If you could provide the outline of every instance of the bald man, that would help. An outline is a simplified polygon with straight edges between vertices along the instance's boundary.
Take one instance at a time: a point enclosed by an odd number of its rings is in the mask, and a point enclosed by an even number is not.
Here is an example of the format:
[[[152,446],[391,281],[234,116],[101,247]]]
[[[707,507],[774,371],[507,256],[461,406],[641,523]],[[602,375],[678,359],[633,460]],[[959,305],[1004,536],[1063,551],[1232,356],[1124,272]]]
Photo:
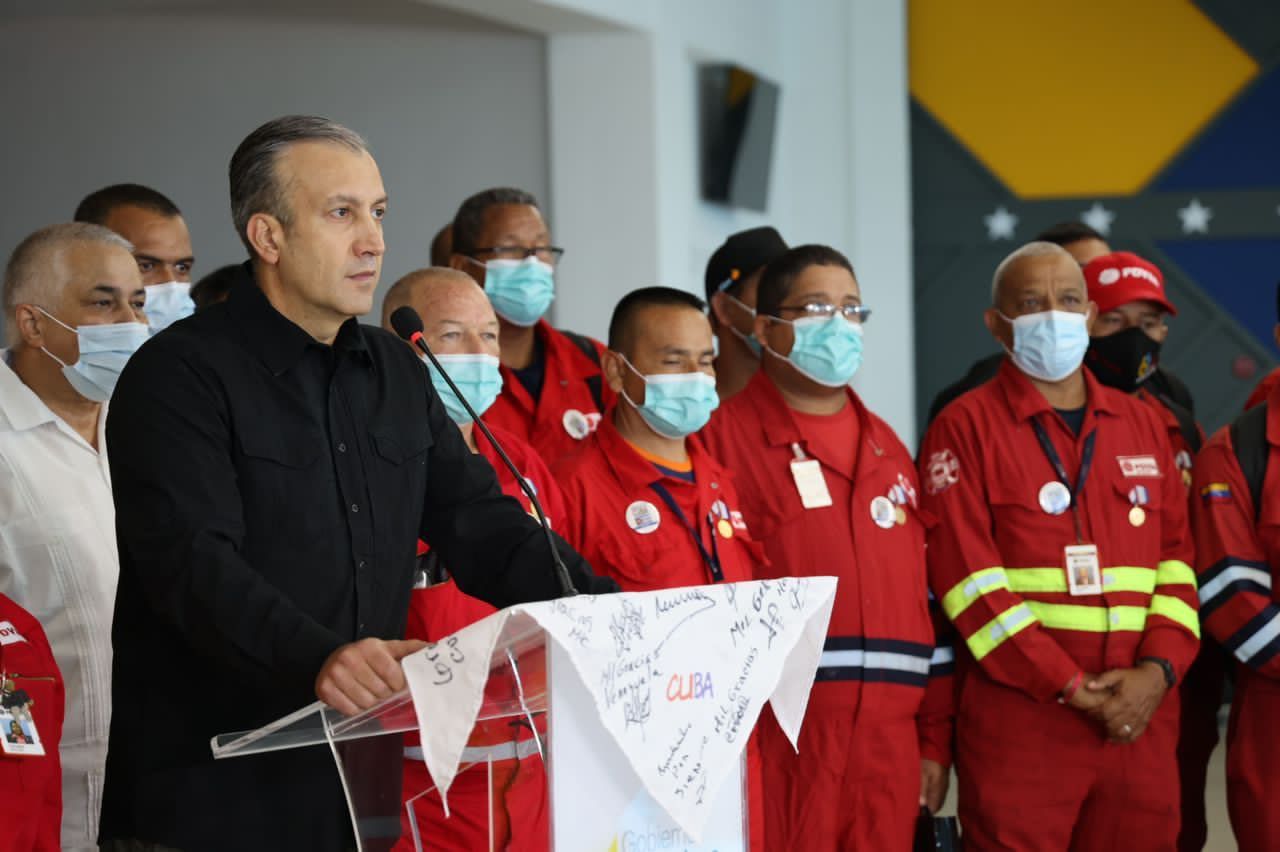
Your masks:
[[[459,775],[449,790],[450,817],[446,817],[437,793],[414,797],[433,786],[414,735],[407,744],[403,790],[405,801],[413,799],[412,811],[422,837],[428,838],[432,849],[465,851],[489,847],[489,758],[493,758],[493,789],[504,791],[494,810],[495,847],[538,851],[548,847],[548,831],[545,774],[535,739],[526,731],[513,740],[510,726],[501,720],[476,725],[461,763],[477,765]],[[390,315],[403,305],[413,308],[423,320],[424,339],[477,414],[483,414],[498,395],[503,382],[498,368],[499,322],[483,290],[469,275],[452,269],[435,267],[410,273],[393,285],[383,301],[382,324],[390,330]],[[420,542],[419,569],[411,601],[406,638],[438,641],[496,610],[490,606],[461,592],[450,579],[448,568]],[[553,527],[566,516],[562,494],[538,454],[521,439],[491,424],[490,430],[537,494]],[[493,465],[503,491],[533,514],[531,505],[487,438],[477,429],[458,397],[428,362],[434,386],[473,453],[479,453]],[[406,813],[399,850],[414,849]],[[526,670],[525,677],[544,675]]]
[[[4,276],[3,304],[9,350],[0,350],[0,550],[0,591],[32,614],[43,626],[65,679],[67,703],[61,750],[63,795],[61,849],[95,849],[110,711],[111,627],[119,568],[112,489],[105,443],[106,402],[126,361],[148,336],[147,326],[137,321],[144,301],[143,285],[128,242],[102,226],[82,223],[49,226],[29,236],[13,251]]]
[[[940,520],[928,536],[927,557],[931,586],[963,640],[956,663],[961,683],[956,729],[959,811],[968,848],[1030,850],[1091,849],[1169,850],[1175,848],[1180,823],[1176,757],[1179,703],[1167,697],[1197,654],[1199,629],[1185,494],[1165,425],[1147,404],[1099,382],[1082,364],[1096,315],[1078,261],[1060,246],[1039,240],[1008,255],[995,271],[986,327],[1007,355],[995,378],[949,405],[928,430],[920,455],[925,509]]]

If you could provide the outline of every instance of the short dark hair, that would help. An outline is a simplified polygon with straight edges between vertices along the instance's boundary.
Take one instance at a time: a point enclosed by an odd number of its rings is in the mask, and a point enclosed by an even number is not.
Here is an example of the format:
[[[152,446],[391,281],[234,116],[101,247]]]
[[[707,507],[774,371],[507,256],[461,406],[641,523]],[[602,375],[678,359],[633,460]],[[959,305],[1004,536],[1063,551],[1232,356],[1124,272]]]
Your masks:
[[[429,253],[430,264],[434,267],[447,267],[452,253],[452,223],[448,223],[441,228],[431,241]]]
[[[226,299],[235,281],[244,274],[242,264],[231,264],[216,269],[202,277],[191,288],[190,295],[195,305],[195,310],[201,310]]]
[[[78,204],[73,217],[73,221],[104,225],[111,212],[120,207],[133,206],[148,210],[166,217],[174,217],[182,215],[179,208],[167,197],[154,189],[134,183],[122,183],[105,187],[89,194]]]
[[[706,303],[695,295],[683,290],[661,286],[653,286],[638,289],[626,294],[617,304],[612,315],[608,332],[608,348],[614,351],[624,352],[629,349],[634,335],[634,324],[636,316],[644,309],[652,307],[686,307],[705,314]]]
[[[1095,239],[1106,243],[1106,238],[1097,230],[1082,222],[1076,221],[1066,221],[1055,224],[1044,230],[1034,238],[1034,241],[1050,242],[1063,247],[1085,240]]]
[[[527,191],[509,187],[501,187],[488,189],[470,196],[459,207],[452,224],[452,253],[470,256],[476,251],[484,223],[485,212],[491,207],[501,205],[528,205],[540,209],[536,197]]]
[[[254,257],[254,250],[247,236],[247,223],[255,213],[268,213],[287,226],[292,215],[285,200],[285,193],[276,173],[276,163],[279,156],[290,145],[303,142],[325,142],[339,145],[358,152],[368,152],[368,145],[360,135],[340,124],[324,117],[299,115],[290,115],[268,121],[254,130],[242,141],[233,154],[229,166],[230,203],[233,222],[241,241]]]
[[[778,310],[786,300],[795,279],[806,269],[813,266],[833,266],[843,268],[856,278],[853,267],[845,255],[830,246],[811,244],[792,248],[766,266],[759,283],[757,294],[757,310],[761,315],[776,316]]]

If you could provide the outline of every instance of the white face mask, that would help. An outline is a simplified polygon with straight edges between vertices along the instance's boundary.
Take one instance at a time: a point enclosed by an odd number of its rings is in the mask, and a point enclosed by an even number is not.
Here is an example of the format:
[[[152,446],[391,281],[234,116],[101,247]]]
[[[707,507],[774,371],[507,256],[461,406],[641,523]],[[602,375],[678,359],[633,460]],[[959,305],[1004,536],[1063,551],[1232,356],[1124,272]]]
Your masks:
[[[1013,328],[1013,345],[1009,352],[1016,366],[1027,375],[1045,382],[1056,382],[1064,379],[1080,367],[1089,344],[1087,314],[1059,311],[1045,311],[1010,318],[1000,314]]]
[[[61,365],[63,374],[78,393],[93,402],[104,402],[109,399],[126,362],[150,336],[148,325],[138,322],[86,325],[72,328],[41,308],[36,308],[52,321],[76,334],[80,356],[74,364],[67,364],[42,347],[42,351]]]
[[[144,312],[148,318],[152,334],[157,333],[177,321],[192,315],[195,307],[190,295],[191,284],[173,281],[165,283],[145,286],[145,294]]]

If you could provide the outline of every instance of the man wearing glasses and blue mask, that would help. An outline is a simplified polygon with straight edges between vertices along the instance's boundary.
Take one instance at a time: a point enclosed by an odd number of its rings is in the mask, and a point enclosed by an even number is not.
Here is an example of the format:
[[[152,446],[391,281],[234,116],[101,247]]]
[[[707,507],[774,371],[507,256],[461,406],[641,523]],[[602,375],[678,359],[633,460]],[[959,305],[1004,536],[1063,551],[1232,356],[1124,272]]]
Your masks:
[[[117,184],[95,191],[81,201],[75,212],[75,221],[101,225],[122,236],[133,245],[133,253],[147,293],[143,311],[153,334],[192,314],[195,306],[190,294],[194,261],[190,233],[180,210],[168,197],[151,188],[135,184]]]
[[[718,353],[715,361],[717,390],[721,399],[727,399],[742,390],[760,366],[761,346],[754,336],[755,310],[758,284],[763,269],[770,262],[787,251],[787,245],[775,229],[765,226],[731,234],[708,260],[705,277],[706,295],[712,329],[718,342]]]
[[[95,850],[110,712],[111,626],[119,566],[105,437],[106,403],[125,363],[148,337],[147,326],[137,321],[145,297],[129,242],[102,226],[75,223],[50,226],[30,235],[14,250],[5,272],[3,304],[9,350],[0,352],[0,528],[0,591],[30,612],[43,626],[65,678],[67,706],[60,752],[63,772],[61,849]]]
[[[761,366],[746,388],[720,407],[704,434],[709,452],[733,470],[746,522],[770,562],[755,577],[835,575],[839,580],[832,617],[797,752],[766,710],[757,731],[765,769],[765,848],[772,850],[909,849],[922,803],[936,811],[945,795],[950,735],[950,649],[937,649],[929,612],[924,553],[925,531],[932,521],[918,509],[918,487],[912,456],[887,424],[869,410],[849,386],[863,360],[863,327],[870,314],[848,258],[829,246],[808,245],[791,249],[766,266],[759,283],[754,336],[763,349]]]
[[[925,507],[938,521],[928,538],[929,579],[965,644],[956,661],[962,683],[955,730],[960,815],[967,844],[975,848],[1112,849],[1121,839],[1133,851],[1175,849],[1179,826],[1177,743],[1180,703],[1170,695],[1197,654],[1199,625],[1185,493],[1166,425],[1148,404],[1100,382],[1083,364],[1097,316],[1078,262],[1059,245],[1033,241],[1007,256],[995,272],[985,325],[1008,355],[995,378],[947,406],[925,435],[920,458]]]
[[[503,391],[484,418],[531,444],[549,464],[568,453],[597,428],[603,414],[614,401],[614,394],[604,383],[601,370],[602,344],[589,338],[553,328],[544,318],[554,298],[554,271],[564,249],[551,244],[550,234],[534,196],[520,189],[497,188],[478,193],[462,203],[453,221],[451,266],[470,274],[483,288],[499,318]]]

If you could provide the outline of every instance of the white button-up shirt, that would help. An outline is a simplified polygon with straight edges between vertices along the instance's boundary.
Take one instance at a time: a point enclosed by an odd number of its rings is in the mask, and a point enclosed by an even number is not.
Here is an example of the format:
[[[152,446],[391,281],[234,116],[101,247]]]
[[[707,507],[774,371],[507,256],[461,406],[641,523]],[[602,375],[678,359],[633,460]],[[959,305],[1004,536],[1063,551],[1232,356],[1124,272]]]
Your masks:
[[[99,417],[97,451],[43,403],[8,366],[8,353],[0,349],[0,591],[36,616],[47,635],[66,684],[66,715],[60,749],[63,773],[62,849],[95,850],[110,713],[111,627],[119,569],[112,495],[105,441],[106,408]]]

